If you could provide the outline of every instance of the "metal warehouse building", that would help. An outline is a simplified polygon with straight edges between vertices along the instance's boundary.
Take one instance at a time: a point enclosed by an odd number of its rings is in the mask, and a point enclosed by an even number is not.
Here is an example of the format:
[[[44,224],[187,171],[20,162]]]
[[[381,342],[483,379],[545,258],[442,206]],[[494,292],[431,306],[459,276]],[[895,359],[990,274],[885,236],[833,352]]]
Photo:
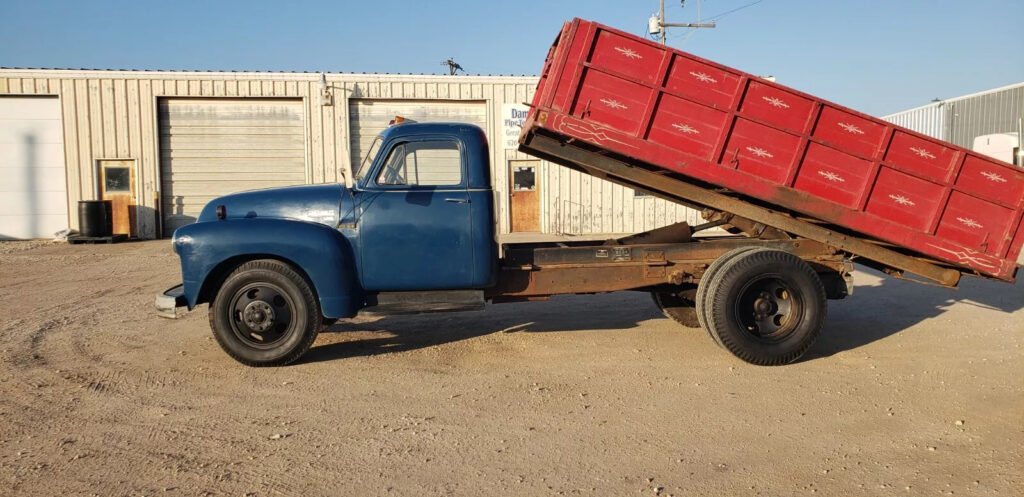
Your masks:
[[[0,239],[47,237],[66,227],[77,228],[77,201],[109,198],[115,206],[115,231],[141,238],[169,236],[176,227],[193,221],[204,204],[216,196],[247,189],[346,181],[374,138],[396,114],[416,121],[460,121],[480,125],[489,137],[500,233],[530,232],[572,234],[634,233],[684,220],[697,223],[697,212],[516,152],[517,126],[536,85],[537,77],[272,73],[0,69]]]
[[[927,135],[987,154],[1003,161],[1023,165],[1019,152],[1024,114],[1024,82],[955,98],[934,101],[926,105],[883,117],[887,121],[909,128]]]

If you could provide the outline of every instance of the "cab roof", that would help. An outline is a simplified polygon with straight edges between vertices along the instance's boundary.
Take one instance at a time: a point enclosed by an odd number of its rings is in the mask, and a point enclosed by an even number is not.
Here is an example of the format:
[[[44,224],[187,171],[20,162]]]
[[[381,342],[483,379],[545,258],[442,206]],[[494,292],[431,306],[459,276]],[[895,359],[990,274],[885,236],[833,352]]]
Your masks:
[[[432,122],[428,123],[416,122],[405,122],[392,125],[380,133],[380,136],[384,142],[393,137],[416,135],[443,134],[452,135],[458,135],[466,133],[475,133],[484,134],[482,129],[478,126],[466,123],[450,122]]]

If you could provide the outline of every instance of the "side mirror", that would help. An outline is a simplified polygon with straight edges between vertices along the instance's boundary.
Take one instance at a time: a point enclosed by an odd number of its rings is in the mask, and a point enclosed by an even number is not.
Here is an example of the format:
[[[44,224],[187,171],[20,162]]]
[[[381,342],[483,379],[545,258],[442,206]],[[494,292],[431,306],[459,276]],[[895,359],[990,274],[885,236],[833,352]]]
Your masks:
[[[346,188],[350,188],[353,186],[349,182],[348,177],[346,173],[346,169],[343,167],[339,167],[337,170],[337,176],[340,180],[337,182],[344,184]]]

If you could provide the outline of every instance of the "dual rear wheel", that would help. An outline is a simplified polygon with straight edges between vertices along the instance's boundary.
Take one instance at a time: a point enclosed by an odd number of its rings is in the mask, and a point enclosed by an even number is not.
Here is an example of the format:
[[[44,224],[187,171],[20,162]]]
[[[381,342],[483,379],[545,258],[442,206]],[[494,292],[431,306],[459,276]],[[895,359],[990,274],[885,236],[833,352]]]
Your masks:
[[[692,316],[699,327],[704,328],[716,343],[744,361],[759,365],[778,365],[790,363],[802,356],[812,346],[823,327],[827,309],[825,289],[815,270],[798,257],[787,252],[756,247],[744,247],[728,252],[714,262],[705,272],[693,298],[691,306],[667,306],[663,304],[687,304],[673,298],[673,293],[655,293],[655,300],[667,315],[671,314]],[[672,318],[681,324],[688,325],[683,320]]]

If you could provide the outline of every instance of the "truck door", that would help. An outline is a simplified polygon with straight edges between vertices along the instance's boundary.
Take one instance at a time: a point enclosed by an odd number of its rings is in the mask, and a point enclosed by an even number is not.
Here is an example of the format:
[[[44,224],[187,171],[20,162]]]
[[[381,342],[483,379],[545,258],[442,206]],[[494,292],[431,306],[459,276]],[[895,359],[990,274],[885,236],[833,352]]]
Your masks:
[[[451,138],[411,138],[392,145],[384,162],[366,183],[359,202],[361,211],[359,222],[361,277],[364,289],[382,291],[459,289],[471,287],[474,280],[471,214],[472,206],[467,186],[466,159],[458,140]]]

